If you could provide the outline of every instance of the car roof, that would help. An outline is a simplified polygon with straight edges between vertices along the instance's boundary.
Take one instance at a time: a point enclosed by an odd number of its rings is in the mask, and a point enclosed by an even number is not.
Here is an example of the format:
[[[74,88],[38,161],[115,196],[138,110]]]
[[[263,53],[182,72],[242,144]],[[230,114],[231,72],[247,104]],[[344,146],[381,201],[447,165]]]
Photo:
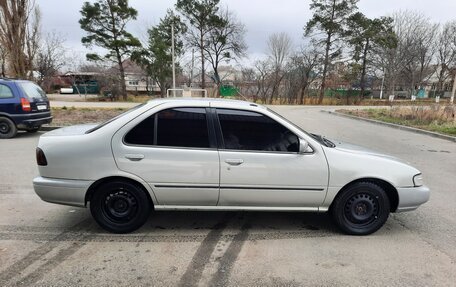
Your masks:
[[[264,108],[264,107],[255,103],[241,100],[228,99],[218,98],[182,98],[174,97],[172,98],[165,98],[155,99],[148,101],[149,104],[156,105],[173,102],[173,103],[177,103],[185,105],[187,103],[193,103],[198,102],[202,104],[209,104],[213,103],[222,104],[226,104],[231,106],[234,105],[241,107],[257,107]]]
[[[22,79],[8,78],[6,78],[0,77],[0,82],[5,82],[3,83],[8,82],[30,82],[32,81]]]

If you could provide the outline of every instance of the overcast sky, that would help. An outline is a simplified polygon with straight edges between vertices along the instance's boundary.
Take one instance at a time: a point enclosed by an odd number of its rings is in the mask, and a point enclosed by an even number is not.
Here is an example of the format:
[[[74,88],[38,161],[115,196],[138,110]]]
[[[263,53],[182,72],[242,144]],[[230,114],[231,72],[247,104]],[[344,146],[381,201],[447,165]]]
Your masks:
[[[266,42],[269,35],[276,32],[287,32],[293,40],[295,46],[299,46],[302,42],[303,27],[312,15],[309,9],[310,0],[221,0],[222,5],[235,12],[239,20],[245,24],[247,30],[246,39],[250,61],[261,56],[266,50]],[[84,0],[36,0],[42,12],[42,23],[44,32],[55,31],[65,36],[67,46],[71,48],[75,55],[80,56],[84,55],[88,50],[83,47],[80,40],[84,33],[79,27],[80,11]],[[456,0],[361,0],[358,5],[360,11],[370,17],[377,17],[391,14],[399,10],[412,10],[421,12],[435,22],[440,23],[456,19]],[[148,26],[157,24],[160,18],[164,16],[167,9],[174,6],[175,0],[130,0],[130,5],[138,10],[138,19],[130,24],[130,32],[143,39]]]

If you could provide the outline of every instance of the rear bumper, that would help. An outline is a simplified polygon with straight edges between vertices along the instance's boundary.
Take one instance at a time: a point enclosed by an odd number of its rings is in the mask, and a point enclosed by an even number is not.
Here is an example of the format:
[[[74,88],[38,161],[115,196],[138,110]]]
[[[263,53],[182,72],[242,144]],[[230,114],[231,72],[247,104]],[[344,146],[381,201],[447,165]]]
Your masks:
[[[53,116],[52,118],[51,113],[50,111],[48,112],[35,113],[23,114],[11,115],[12,117],[19,129],[26,128],[31,128],[40,126],[44,124],[48,124],[52,122]]]
[[[418,187],[397,188],[399,199],[399,203],[396,212],[401,212],[413,210],[417,208],[421,205],[428,201],[430,197],[430,189],[426,186],[421,186]]]
[[[36,177],[33,181],[34,190],[39,197],[44,201],[48,202],[74,206],[85,207],[85,196],[87,191],[90,186],[94,181],[76,180],[60,179],[52,178]]]

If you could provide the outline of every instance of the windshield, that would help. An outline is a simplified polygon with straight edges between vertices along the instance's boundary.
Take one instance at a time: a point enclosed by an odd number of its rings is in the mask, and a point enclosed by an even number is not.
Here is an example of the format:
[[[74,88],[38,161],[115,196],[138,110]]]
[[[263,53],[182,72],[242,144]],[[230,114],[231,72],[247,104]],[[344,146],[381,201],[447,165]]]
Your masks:
[[[108,124],[125,115],[145,105],[145,103],[141,104],[140,104],[124,112],[113,118],[98,125],[93,128],[86,131],[85,133],[88,134],[99,129]]]
[[[286,121],[304,133],[313,138],[321,144],[328,147],[335,147],[336,145],[334,143],[327,139],[323,136],[311,133],[309,133],[304,130],[278,113],[269,108],[266,109],[276,115],[282,119]]]
[[[30,100],[39,101],[43,101],[47,100],[47,97],[45,92],[37,85],[31,82],[19,82],[18,84],[22,89],[24,93]]]

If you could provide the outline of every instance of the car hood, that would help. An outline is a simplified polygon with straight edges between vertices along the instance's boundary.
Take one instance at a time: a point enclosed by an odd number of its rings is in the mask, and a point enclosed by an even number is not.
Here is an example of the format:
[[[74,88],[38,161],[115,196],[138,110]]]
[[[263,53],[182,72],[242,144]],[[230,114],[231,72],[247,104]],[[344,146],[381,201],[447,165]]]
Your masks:
[[[87,131],[97,126],[99,124],[80,124],[82,125],[77,125],[65,127],[53,130],[42,135],[43,137],[52,136],[66,136],[81,135],[85,133]]]
[[[350,153],[361,154],[385,158],[408,164],[410,164],[396,157],[372,150],[368,148],[345,142],[336,140],[331,140],[336,146],[334,148],[340,151],[348,152]]]

